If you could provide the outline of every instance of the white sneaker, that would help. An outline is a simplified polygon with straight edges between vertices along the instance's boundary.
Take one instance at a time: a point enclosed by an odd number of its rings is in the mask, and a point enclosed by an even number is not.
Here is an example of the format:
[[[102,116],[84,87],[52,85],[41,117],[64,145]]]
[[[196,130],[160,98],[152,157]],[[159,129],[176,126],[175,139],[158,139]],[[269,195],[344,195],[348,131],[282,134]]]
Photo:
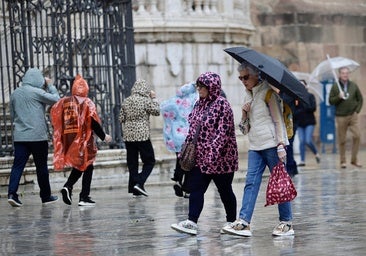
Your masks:
[[[236,221],[229,225],[225,226],[222,228],[223,232],[234,235],[242,236],[247,237],[251,237],[252,235],[251,231],[250,230],[250,225],[245,221],[240,219]]]
[[[291,222],[285,222],[281,221],[273,230],[272,235],[277,236],[290,236],[294,235],[294,232],[293,227]]]
[[[231,228],[231,225],[235,222],[228,222],[224,224],[220,230],[220,234],[226,234],[225,230],[223,229],[227,228]]]
[[[198,228],[197,224],[190,220],[187,220],[180,222],[177,224],[173,224],[172,223],[171,228],[179,232],[181,232],[193,235],[197,235],[197,232]]]

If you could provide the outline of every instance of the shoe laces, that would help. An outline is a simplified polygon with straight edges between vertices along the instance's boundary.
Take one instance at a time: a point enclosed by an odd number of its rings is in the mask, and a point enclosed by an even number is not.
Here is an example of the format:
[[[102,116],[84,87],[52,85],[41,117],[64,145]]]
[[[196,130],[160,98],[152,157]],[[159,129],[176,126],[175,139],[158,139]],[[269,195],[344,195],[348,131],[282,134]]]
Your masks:
[[[237,230],[241,230],[248,229],[249,231],[250,227],[249,229],[249,224],[246,223],[242,221],[237,221],[233,223],[232,222],[231,226],[233,229]]]
[[[180,224],[184,227],[190,229],[197,229],[197,223],[196,225],[193,221],[187,220],[185,221],[184,221]]]
[[[280,222],[276,228],[274,229],[281,231],[286,232],[291,229],[292,225],[291,223],[284,222]]]

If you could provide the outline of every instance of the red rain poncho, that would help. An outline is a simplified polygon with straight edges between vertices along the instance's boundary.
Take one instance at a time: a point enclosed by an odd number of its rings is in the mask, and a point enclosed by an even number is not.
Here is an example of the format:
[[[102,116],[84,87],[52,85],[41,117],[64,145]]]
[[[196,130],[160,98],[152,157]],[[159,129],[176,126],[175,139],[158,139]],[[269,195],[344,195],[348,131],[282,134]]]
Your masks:
[[[91,126],[92,118],[96,121],[100,123],[95,104],[87,97],[89,89],[87,82],[79,75],[77,75],[72,87],[72,96],[61,98],[51,109],[51,120],[54,131],[53,135],[54,155],[53,161],[55,170],[61,170],[65,167],[73,167],[81,171],[83,171],[95,161],[97,150]]]

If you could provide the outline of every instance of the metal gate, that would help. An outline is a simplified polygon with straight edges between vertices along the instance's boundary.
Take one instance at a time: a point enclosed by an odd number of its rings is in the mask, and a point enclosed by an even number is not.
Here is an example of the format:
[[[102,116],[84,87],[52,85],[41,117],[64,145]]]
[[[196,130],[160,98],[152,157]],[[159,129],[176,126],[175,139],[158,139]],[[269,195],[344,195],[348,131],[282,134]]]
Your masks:
[[[97,106],[105,131],[113,136],[114,141],[110,147],[123,147],[121,132],[118,116],[121,102],[129,94],[136,77],[135,66],[132,8],[131,0],[50,0],[46,1],[38,0],[0,0],[0,17],[3,22],[0,23],[0,76],[1,96],[0,101],[1,113],[0,127],[1,143],[0,154],[12,153],[12,126],[9,116],[8,104],[10,95],[20,84],[25,71],[31,67],[37,67],[43,71],[44,75],[50,77],[58,89],[61,96],[69,95],[72,82],[76,74],[81,74],[88,82],[90,89],[89,96]]]

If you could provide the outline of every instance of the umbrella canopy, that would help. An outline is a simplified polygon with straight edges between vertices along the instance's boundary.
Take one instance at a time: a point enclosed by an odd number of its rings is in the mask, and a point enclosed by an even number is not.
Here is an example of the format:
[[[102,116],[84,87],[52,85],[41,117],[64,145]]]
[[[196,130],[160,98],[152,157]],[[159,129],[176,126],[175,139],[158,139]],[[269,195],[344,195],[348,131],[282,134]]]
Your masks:
[[[319,99],[320,101],[324,101],[323,92],[323,87],[321,83],[317,80],[313,78],[310,77],[310,73],[300,72],[292,71],[292,72],[297,79],[300,80],[305,80],[308,86],[308,89],[315,93],[315,94]]]
[[[234,47],[223,50],[227,53],[240,63],[246,62],[249,63],[255,67],[260,71],[260,75],[263,80],[267,80],[270,84],[282,91],[286,92],[288,95],[301,100],[306,103],[308,103],[308,93],[306,89],[300,81],[278,60],[272,57],[248,48],[244,47]]]
[[[351,72],[357,69],[360,65],[355,61],[354,60],[343,57],[338,56],[338,57],[329,58],[325,60],[318,64],[311,74],[311,78],[314,78],[319,80],[320,81],[332,79],[337,79],[334,76],[333,71],[338,69],[342,67],[348,67]]]

